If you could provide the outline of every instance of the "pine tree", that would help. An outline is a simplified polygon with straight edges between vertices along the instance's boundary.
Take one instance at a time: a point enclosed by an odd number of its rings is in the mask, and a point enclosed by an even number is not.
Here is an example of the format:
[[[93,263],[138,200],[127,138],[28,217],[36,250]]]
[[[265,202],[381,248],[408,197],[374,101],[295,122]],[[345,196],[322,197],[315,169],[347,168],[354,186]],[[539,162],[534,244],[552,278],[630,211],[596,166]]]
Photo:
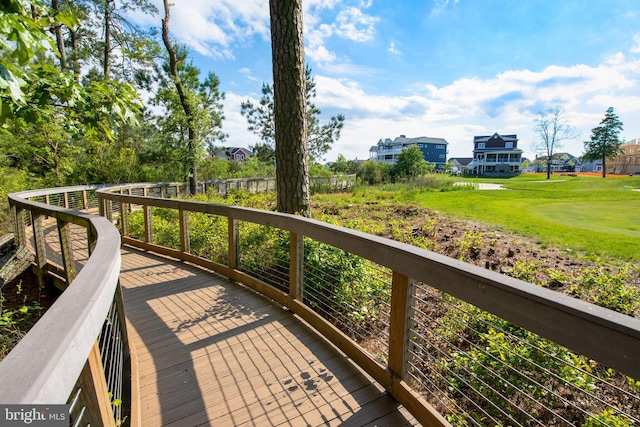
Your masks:
[[[606,178],[606,158],[612,159],[622,152],[621,146],[624,142],[619,139],[619,134],[623,128],[623,124],[615,113],[613,107],[609,107],[606,111],[604,119],[600,123],[600,125],[592,129],[591,139],[584,142],[585,149],[584,160],[602,160],[602,177]]]

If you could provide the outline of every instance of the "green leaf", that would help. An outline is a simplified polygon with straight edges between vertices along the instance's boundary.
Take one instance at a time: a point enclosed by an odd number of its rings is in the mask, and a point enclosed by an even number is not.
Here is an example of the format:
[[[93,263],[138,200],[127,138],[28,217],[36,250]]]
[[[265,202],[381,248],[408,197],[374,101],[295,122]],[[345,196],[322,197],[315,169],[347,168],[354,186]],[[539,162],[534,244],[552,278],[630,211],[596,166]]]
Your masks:
[[[24,94],[21,88],[26,82],[13,74],[5,65],[0,63],[0,89],[7,89],[12,99],[17,102],[25,103]]]

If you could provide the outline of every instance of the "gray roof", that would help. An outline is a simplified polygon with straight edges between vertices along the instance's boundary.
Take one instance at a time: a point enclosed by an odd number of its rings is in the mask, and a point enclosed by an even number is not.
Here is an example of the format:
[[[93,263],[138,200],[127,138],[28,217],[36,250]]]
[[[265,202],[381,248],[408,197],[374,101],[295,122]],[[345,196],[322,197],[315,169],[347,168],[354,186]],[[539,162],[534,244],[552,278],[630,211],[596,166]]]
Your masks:
[[[426,136],[420,136],[416,138],[408,138],[402,135],[393,140],[393,144],[395,145],[420,144],[434,144],[449,145],[446,139],[442,138],[433,138]],[[386,137],[384,142],[388,143],[392,141]],[[382,138],[378,143],[378,144],[382,143]]]
[[[463,166],[467,166],[473,159],[472,157],[461,157],[459,158],[450,158],[449,161],[455,161],[459,164]]]
[[[497,132],[492,135],[478,136],[474,136],[474,142],[485,142],[497,135],[497,136],[501,138],[505,141],[517,141],[518,139],[516,134],[505,135],[501,135]]]

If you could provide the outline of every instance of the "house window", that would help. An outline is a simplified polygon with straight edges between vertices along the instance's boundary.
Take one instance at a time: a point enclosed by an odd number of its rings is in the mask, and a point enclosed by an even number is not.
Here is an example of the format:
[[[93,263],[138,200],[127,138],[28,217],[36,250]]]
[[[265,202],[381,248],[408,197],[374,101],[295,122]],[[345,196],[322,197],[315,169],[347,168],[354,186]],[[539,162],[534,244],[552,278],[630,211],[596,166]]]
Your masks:
[[[478,143],[478,147],[476,148],[480,149],[484,149],[485,147],[485,143]]]
[[[486,158],[487,162],[496,162],[496,154],[487,154]]]
[[[445,155],[444,154],[440,154],[439,157],[440,158],[445,158]]]
[[[509,141],[510,142],[505,142],[505,148],[513,148],[513,142]]]
[[[436,149],[443,149],[445,148],[444,145],[436,145]]]
[[[498,162],[508,162],[509,156],[509,155],[505,153],[500,153],[502,154],[498,154]]]
[[[423,147],[423,144],[417,144],[418,147],[421,148]]]

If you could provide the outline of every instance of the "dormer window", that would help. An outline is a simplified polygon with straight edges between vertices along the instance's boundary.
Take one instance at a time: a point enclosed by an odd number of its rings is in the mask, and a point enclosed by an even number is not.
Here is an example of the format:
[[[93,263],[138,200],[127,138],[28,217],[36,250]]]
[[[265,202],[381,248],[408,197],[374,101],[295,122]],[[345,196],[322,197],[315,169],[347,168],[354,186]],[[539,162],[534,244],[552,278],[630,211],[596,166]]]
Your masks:
[[[478,143],[478,147],[476,148],[481,149],[485,149],[485,143]]]
[[[510,142],[505,142],[505,148],[513,148],[513,142],[509,141]]]

